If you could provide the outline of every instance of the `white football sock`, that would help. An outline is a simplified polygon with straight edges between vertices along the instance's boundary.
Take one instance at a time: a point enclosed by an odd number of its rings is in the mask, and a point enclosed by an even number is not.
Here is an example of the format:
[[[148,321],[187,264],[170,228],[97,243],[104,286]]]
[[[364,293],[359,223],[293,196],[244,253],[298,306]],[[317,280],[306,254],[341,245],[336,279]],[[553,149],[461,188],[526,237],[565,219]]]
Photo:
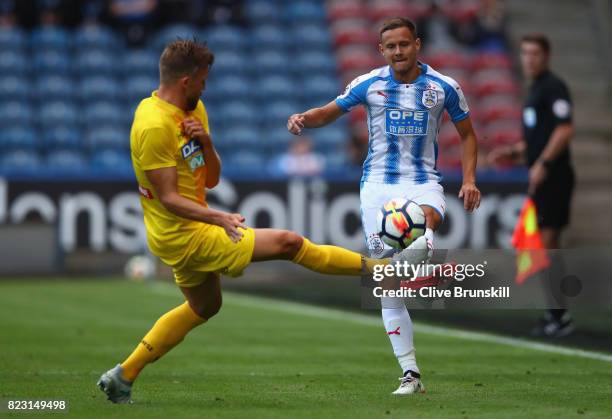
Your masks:
[[[430,228],[426,228],[426,230],[424,234],[425,238],[432,244],[433,247],[434,243],[434,231]]]
[[[385,297],[381,299],[383,322],[395,354],[404,374],[408,369],[419,373],[413,341],[413,324],[402,298],[393,298]]]

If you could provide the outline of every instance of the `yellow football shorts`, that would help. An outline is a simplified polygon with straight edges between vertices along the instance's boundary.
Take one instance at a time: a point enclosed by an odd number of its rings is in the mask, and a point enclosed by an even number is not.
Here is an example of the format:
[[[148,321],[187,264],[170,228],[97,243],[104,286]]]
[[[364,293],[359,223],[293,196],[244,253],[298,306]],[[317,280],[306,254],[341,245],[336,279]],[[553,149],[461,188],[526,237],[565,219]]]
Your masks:
[[[174,276],[176,284],[181,287],[191,287],[199,285],[207,279],[207,273],[216,273],[233,277],[240,276],[245,268],[251,263],[254,248],[255,234],[253,228],[241,229],[243,235],[242,239],[236,243],[232,242],[223,228],[215,225],[205,225],[201,233],[200,242],[191,253],[184,259],[180,265],[173,267]]]

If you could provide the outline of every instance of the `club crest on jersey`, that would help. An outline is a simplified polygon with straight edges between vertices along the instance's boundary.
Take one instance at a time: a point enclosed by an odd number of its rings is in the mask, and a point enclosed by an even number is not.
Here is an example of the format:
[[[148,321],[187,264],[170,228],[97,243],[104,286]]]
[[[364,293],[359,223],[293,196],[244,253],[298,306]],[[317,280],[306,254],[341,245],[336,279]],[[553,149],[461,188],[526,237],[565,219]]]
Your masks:
[[[371,255],[379,255],[383,252],[384,248],[384,247],[383,243],[378,234],[373,233],[369,235],[367,242],[368,251],[369,250]]]
[[[437,105],[438,103],[438,94],[436,90],[431,89],[427,89],[423,92],[422,99],[422,104],[428,109],[433,107]]]

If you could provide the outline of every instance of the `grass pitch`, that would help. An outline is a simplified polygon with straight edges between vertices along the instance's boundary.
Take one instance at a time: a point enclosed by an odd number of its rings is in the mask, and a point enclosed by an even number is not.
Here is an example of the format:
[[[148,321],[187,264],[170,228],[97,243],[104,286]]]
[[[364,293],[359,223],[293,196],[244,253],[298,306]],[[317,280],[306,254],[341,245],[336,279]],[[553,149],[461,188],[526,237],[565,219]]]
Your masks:
[[[293,310],[286,304],[226,293],[222,312],[208,323],[195,330],[177,347],[162,359],[146,368],[135,385],[133,393],[135,404],[127,406],[110,404],[94,384],[100,374],[124,359],[159,316],[182,301],[179,291],[164,284],[154,285],[115,280],[85,281],[16,280],[0,282],[0,399],[63,399],[69,402],[69,412],[37,416],[93,418],[176,418],[275,417],[280,418],[403,417],[423,418],[528,417],[549,418],[582,417],[612,417],[612,362],[425,333],[416,333],[417,352],[427,394],[400,398],[391,396],[400,373],[382,326],[372,323],[355,322],[319,311],[313,316],[306,310]],[[0,415],[23,417],[24,413],[0,411]]]

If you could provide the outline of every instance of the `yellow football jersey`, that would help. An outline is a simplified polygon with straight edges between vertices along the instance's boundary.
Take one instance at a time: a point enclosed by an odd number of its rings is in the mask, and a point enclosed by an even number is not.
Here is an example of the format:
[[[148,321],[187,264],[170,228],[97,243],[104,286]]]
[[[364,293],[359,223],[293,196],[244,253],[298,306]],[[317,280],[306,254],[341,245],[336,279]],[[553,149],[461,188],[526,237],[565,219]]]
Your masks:
[[[130,142],[132,162],[140,192],[149,249],[165,263],[171,266],[177,265],[199,245],[201,238],[198,232],[205,224],[177,216],[168,211],[159,200],[153,187],[147,177],[145,171],[167,167],[177,167],[178,194],[206,206],[205,193],[206,167],[202,150],[198,141],[182,134],[180,124],[186,117],[196,117],[201,121],[206,131],[209,132],[208,117],[202,101],[199,101],[195,111],[185,112],[179,108],[159,98],[155,90],[150,97],[142,100],[136,110],[130,136]]]

